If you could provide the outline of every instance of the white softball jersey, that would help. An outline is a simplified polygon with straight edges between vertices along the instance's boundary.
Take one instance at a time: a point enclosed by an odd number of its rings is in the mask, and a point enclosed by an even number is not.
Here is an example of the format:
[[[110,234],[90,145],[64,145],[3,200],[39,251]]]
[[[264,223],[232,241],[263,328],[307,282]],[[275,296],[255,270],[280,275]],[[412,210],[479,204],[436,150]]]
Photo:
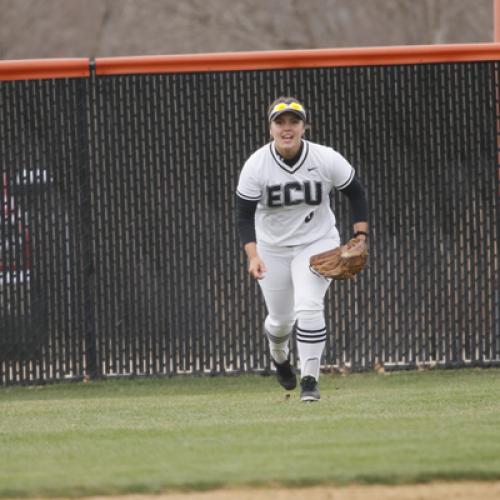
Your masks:
[[[355,174],[354,169],[344,157],[332,148],[308,141],[303,139],[304,145],[300,159],[292,166],[287,165],[278,154],[273,141],[254,152],[245,163],[241,171],[237,189],[237,195],[244,199],[258,202],[255,217],[256,241],[277,246],[291,246],[307,244],[336,231],[336,219],[330,205],[330,192],[334,189],[342,189],[348,186]]]

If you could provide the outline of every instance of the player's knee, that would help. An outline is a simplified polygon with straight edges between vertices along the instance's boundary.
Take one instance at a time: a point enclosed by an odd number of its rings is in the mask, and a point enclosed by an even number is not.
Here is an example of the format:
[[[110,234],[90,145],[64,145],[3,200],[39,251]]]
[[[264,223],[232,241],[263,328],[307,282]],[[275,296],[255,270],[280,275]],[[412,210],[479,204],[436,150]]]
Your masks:
[[[301,297],[300,296],[296,298],[295,305],[295,310],[297,317],[304,314],[310,314],[323,313],[324,309],[324,303],[323,299],[318,300],[310,297],[305,296]]]
[[[274,316],[268,315],[265,321],[265,327],[267,331],[271,334],[275,336],[283,336],[289,334],[292,330],[295,322],[295,318],[291,317],[283,316]]]
[[[312,330],[319,330],[325,327],[325,321],[324,314],[323,310],[302,310],[297,312],[297,325],[299,329]]]

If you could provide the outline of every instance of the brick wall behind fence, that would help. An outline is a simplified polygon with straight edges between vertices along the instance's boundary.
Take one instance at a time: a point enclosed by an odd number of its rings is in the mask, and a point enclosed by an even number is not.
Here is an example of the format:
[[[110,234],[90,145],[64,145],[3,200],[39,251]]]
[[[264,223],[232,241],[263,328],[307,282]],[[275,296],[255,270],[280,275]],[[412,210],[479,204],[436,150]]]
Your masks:
[[[265,309],[256,284],[249,279],[234,225],[234,192],[239,170],[250,153],[268,140],[265,115],[267,104],[279,94],[295,94],[306,102],[313,122],[307,138],[333,146],[351,160],[368,191],[370,210],[370,260],[368,269],[351,282],[333,284],[326,298],[328,335],[324,364],[363,370],[377,363],[398,368],[433,362],[444,366],[487,365],[500,363],[498,255],[499,227],[495,62],[198,73],[95,76],[88,78],[0,82],[0,158],[3,184],[0,244],[0,379],[2,383],[34,382],[87,375],[164,374],[267,370],[271,365],[262,331]],[[350,235],[349,207],[342,196],[332,195],[342,237]]]

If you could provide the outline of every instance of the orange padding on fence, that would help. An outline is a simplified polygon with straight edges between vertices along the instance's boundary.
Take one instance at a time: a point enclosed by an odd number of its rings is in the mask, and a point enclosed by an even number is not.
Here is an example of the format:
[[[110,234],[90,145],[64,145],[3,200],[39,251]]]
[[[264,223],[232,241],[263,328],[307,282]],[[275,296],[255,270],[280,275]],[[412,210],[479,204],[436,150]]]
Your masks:
[[[21,80],[44,79],[59,78],[88,77],[90,74],[90,60],[87,58],[75,58],[73,59],[49,59],[27,60],[0,61],[0,81],[11,80]]]
[[[253,70],[344,66],[366,66],[449,62],[500,61],[500,43],[485,44],[418,45],[412,46],[392,46],[365,48],[327,49],[279,51],[239,52],[201,54],[96,58],[96,75],[136,74],[147,73],[169,73]],[[0,61],[0,80],[24,80],[58,78],[90,77],[90,58],[75,58],[73,59],[47,59]]]
[[[162,56],[122,57],[96,58],[96,74],[103,75],[150,73],[168,73],[199,72],[294,68],[345,66],[361,66],[450,62],[487,61],[500,60],[500,44],[452,44],[454,45],[396,46],[362,48],[302,50],[282,51],[240,52]]]

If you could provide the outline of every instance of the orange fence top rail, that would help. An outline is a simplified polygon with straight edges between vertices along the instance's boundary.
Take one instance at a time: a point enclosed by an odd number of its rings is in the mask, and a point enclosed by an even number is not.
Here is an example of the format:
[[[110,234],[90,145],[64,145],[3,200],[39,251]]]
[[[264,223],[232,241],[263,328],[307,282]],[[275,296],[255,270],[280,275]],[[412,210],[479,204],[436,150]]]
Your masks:
[[[360,66],[449,62],[489,61],[500,60],[500,43],[496,44],[461,44],[421,46],[395,46],[364,48],[326,49],[279,51],[240,52],[159,56],[96,58],[96,74],[104,75],[148,73],[167,73],[227,71],[342,66]]]
[[[359,48],[241,52],[201,54],[96,58],[95,63],[96,75],[205,72],[325,67],[344,66],[365,66],[453,62],[500,61],[500,43],[482,44],[419,45],[411,46],[394,46]],[[18,80],[90,77],[90,58],[74,58],[72,59],[47,59],[0,61],[0,80]]]
[[[90,64],[88,58],[74,58],[72,59],[50,59],[22,60],[0,61],[0,81],[11,80],[21,80],[44,79],[58,78],[87,77],[90,75]]]

